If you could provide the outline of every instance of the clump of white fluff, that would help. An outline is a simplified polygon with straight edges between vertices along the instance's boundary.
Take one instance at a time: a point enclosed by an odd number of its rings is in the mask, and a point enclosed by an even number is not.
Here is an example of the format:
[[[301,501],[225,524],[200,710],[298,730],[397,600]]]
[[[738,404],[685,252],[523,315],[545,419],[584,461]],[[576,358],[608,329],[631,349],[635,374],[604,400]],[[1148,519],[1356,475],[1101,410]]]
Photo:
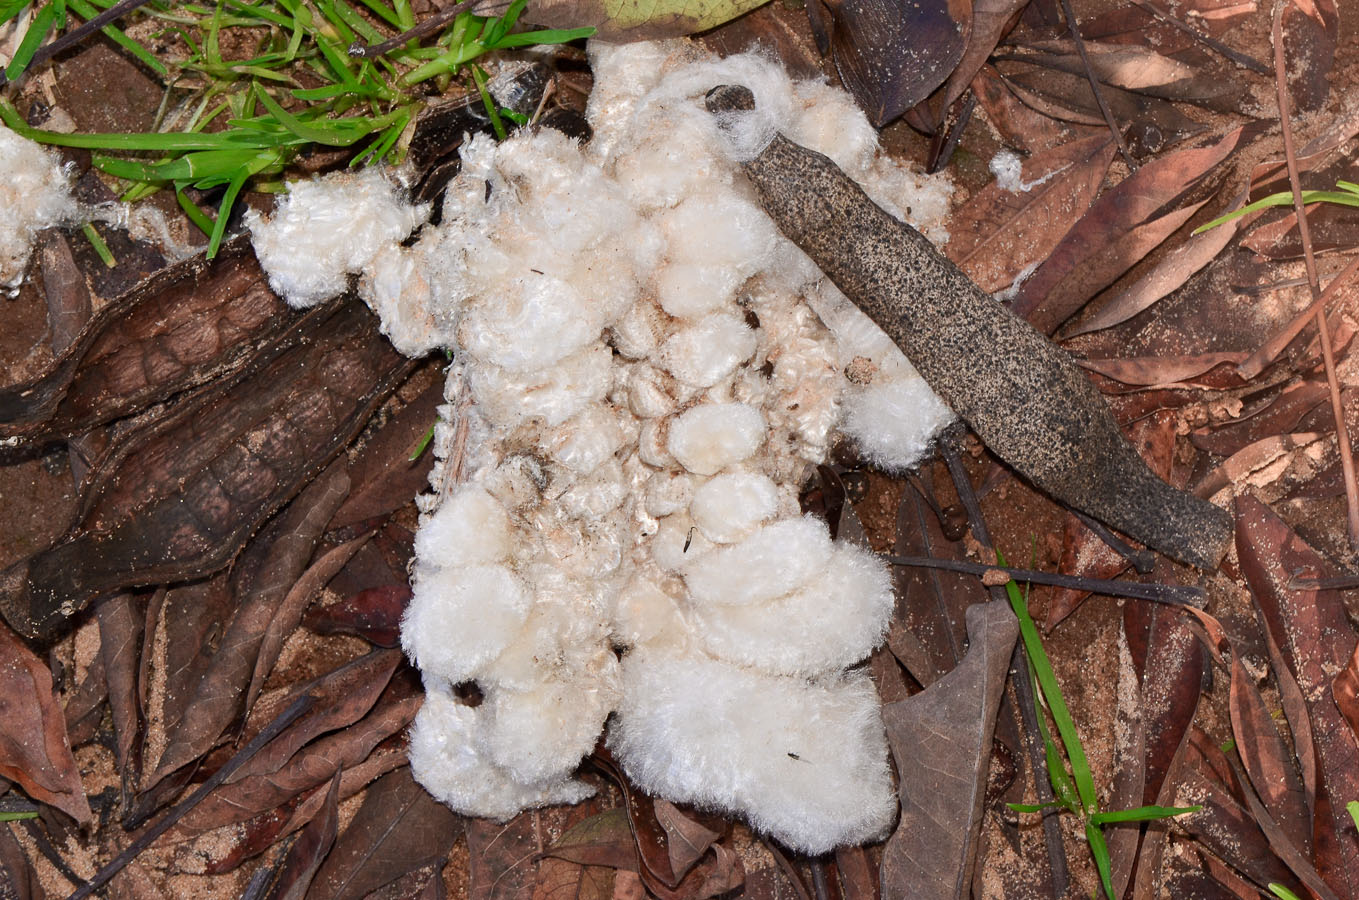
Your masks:
[[[42,229],[74,220],[78,207],[70,192],[69,180],[56,154],[0,125],[0,291],[9,292],[17,289],[24,275],[35,235]]]
[[[434,493],[424,497],[403,646],[423,672],[430,698],[412,728],[411,761],[416,779],[461,813],[505,818],[529,806],[577,800],[587,791],[572,775],[613,714],[607,740],[621,764],[643,790],[739,815],[799,851],[817,853],[884,835],[896,813],[885,740],[873,683],[856,666],[882,640],[894,603],[886,567],[870,552],[832,542],[825,523],[799,514],[798,488],[844,434],[884,466],[909,466],[949,415],[890,342],[847,303],[753,201],[735,160],[758,152],[776,129],[831,156],[888,208],[918,217],[922,210],[942,210],[947,192],[877,154],[876,135],[845,93],[817,83],[794,84],[775,63],[753,54],[714,61],[684,43],[592,47],[596,81],[588,112],[596,136],[586,148],[552,131],[519,134],[500,144],[476,137],[462,147],[463,170],[448,188],[441,223],[403,247],[413,219],[383,214],[387,238],[371,233],[336,268],[360,274],[360,288],[400,347],[412,353],[443,346],[454,353],[435,441]],[[706,91],[723,82],[749,85],[760,107],[733,143],[703,108]],[[915,396],[919,409],[894,408],[878,394]],[[456,686],[474,681],[484,700],[467,706]],[[303,221],[302,209],[288,206],[274,220]]]
[[[376,167],[355,172],[290,182],[273,213],[265,217],[252,209],[245,215],[254,246],[272,287],[294,307],[308,307],[345,291],[348,276],[365,270],[384,246],[403,239],[428,216],[428,207],[414,207],[403,201],[400,190]]]

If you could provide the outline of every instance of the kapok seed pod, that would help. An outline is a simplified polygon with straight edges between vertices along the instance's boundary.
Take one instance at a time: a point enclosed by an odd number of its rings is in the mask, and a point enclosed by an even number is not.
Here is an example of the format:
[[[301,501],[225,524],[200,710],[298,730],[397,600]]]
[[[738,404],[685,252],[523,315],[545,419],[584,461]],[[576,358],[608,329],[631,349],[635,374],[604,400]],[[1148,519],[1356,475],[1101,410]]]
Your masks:
[[[1232,519],[1225,510],[1168,485],[1153,473],[1122,434],[1102,398],[1069,356],[981,289],[916,230],[888,214],[828,158],[777,135],[741,165],[775,224],[864,312],[894,340],[924,378],[996,455],[1049,495],[1117,529],[1176,560],[1211,569],[1218,565],[1232,536]],[[754,105],[753,94],[742,85],[722,85],[707,94],[707,107],[725,128],[738,133]]]

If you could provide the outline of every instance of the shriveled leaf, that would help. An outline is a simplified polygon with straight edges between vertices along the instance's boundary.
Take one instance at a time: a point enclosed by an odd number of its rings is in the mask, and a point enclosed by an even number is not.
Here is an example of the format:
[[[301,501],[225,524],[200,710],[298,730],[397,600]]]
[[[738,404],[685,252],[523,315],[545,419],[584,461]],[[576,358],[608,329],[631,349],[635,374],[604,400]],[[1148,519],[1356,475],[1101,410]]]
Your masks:
[[[1245,806],[1233,796],[1230,788],[1220,777],[1225,769],[1230,780],[1230,769],[1225,758],[1210,737],[1195,728],[1188,750],[1180,794],[1203,806],[1202,810],[1178,818],[1177,823],[1206,847],[1263,890],[1272,882],[1302,887],[1270,847],[1268,839]]]
[[[1029,154],[1036,154],[1065,144],[1092,137],[1107,137],[1107,126],[1082,126],[1061,122],[1039,112],[1022,101],[993,66],[985,65],[972,80],[971,87],[987,117],[1001,135],[1006,144]]]
[[[1350,659],[1334,680],[1333,691],[1338,708],[1357,738],[1359,738],[1359,643],[1357,643],[1355,650]]]
[[[481,819],[469,819],[466,825],[469,858],[469,880],[468,893],[470,900],[531,900],[536,873],[536,859],[539,849],[545,842],[545,828],[549,813],[529,810],[504,823]]]
[[[365,590],[356,595],[326,606],[309,608],[303,617],[303,625],[319,635],[349,634],[363,638],[376,646],[389,648],[398,646],[401,619],[411,596],[409,584],[394,584]]]
[[[1095,359],[1077,360],[1081,366],[1128,385],[1144,387],[1177,385],[1199,379],[1221,366],[1233,366],[1247,358],[1249,354],[1243,351],[1205,353],[1181,357],[1143,357],[1112,359]],[[1231,372],[1223,373],[1227,375],[1235,375]]]
[[[369,538],[365,535],[330,549],[318,558],[286,593],[261,640],[253,674],[246,693],[246,706],[252,705],[262,690],[265,681],[278,659],[284,643],[300,623],[303,611],[316,592],[320,590]]]
[[[1192,64],[1166,56],[1147,45],[1111,44],[1086,40],[1083,45],[1090,69],[1102,84],[1163,99],[1197,104],[1221,111],[1238,111],[1241,95],[1238,85],[1216,73],[1207,72]],[[1018,57],[1038,65],[1085,77],[1087,71],[1073,40],[1064,38],[1029,43],[1021,46]]]
[[[281,602],[305,568],[325,524],[346,495],[349,478],[343,467],[312,482],[244,553],[234,585],[235,606],[226,622],[216,623],[223,631],[213,648],[200,650],[195,680],[180,680],[181,690],[190,697],[184,706],[182,718],[167,725],[167,745],[158,762],[155,779],[162,778],[194,761],[213,748],[230,725],[245,714],[247,694],[261,646]]]
[[[269,900],[303,900],[317,872],[334,844],[338,829],[338,812],[340,775],[337,770],[326,792],[323,811],[300,832],[280,865],[266,896]]]
[[[186,815],[176,827],[178,834],[188,836],[245,820],[273,808],[329,779],[337,770],[359,764],[376,745],[408,724],[420,702],[416,696],[393,696],[388,703],[376,702],[401,655],[395,651],[375,651],[311,683],[310,690],[321,698],[314,708],[268,745],[226,783]],[[261,721],[270,721],[279,705],[274,703],[257,710]],[[285,705],[293,699],[291,695],[278,699]]]
[[[986,291],[994,292],[1009,287],[1022,270],[1045,259],[1066,233],[1070,223],[1086,211],[1099,188],[1115,152],[1114,142],[1106,136],[1096,136],[1038,153],[1023,162],[1020,178],[1027,190],[1005,190],[995,181],[980,190],[955,212],[949,224],[950,240],[945,250],[948,255]]]
[[[1300,571],[1316,578],[1332,574],[1326,561],[1259,500],[1245,494],[1236,498],[1237,546],[1242,568],[1258,607],[1306,701],[1315,743],[1318,779],[1313,828],[1314,858],[1323,878],[1343,898],[1359,897],[1359,837],[1345,812],[1344,802],[1359,796],[1359,740],[1341,715],[1332,694],[1334,674],[1342,670],[1352,655],[1356,634],[1346,615],[1344,604],[1337,591],[1289,589],[1290,580]]]
[[[596,37],[608,40],[645,40],[681,36],[713,28],[761,5],[768,0],[661,0],[657,2],[639,2],[635,0],[532,0],[522,17],[524,22],[555,28],[596,27]],[[502,3],[496,12],[503,10]]]
[[[887,642],[898,659],[921,685],[928,687],[961,662],[966,638],[966,613],[973,605],[986,602],[987,589],[975,578],[934,569],[911,567],[895,567],[893,575],[898,600]],[[932,510],[915,490],[907,489],[903,494],[897,515],[895,554],[961,558],[966,552],[958,541],[949,539]]]
[[[1292,841],[1304,855],[1310,855],[1311,847],[1310,822],[1311,816],[1301,778],[1288,756],[1287,750],[1262,697],[1237,655],[1233,652],[1230,663],[1231,670],[1229,704],[1236,749],[1251,783],[1275,823],[1292,837]]]
[[[10,900],[38,900],[41,896],[38,875],[19,842],[7,827],[0,830],[0,896]]]
[[[92,314],[92,304],[89,288],[77,264],[65,235],[58,229],[47,229],[38,239],[40,267],[44,294],[48,309],[48,318],[52,351],[59,355],[75,341]]]
[[[983,800],[996,716],[1019,626],[1007,604],[994,602],[972,606],[968,611],[969,651],[957,668],[919,694],[883,708],[890,746],[900,774],[901,821],[884,849],[882,877],[885,896],[924,896],[958,899],[968,897],[982,816]]]
[[[1326,435],[1313,432],[1304,432],[1268,437],[1242,448],[1205,475],[1193,489],[1200,496],[1210,496],[1230,484],[1266,482],[1272,489],[1283,487],[1292,481],[1290,469],[1300,467],[1308,477],[1315,474],[1316,462],[1314,455],[1317,443],[1328,440]]]
[[[1329,394],[1327,386],[1322,381],[1298,381],[1288,385],[1277,395],[1243,413],[1235,420],[1218,425],[1201,428],[1190,433],[1190,440],[1195,446],[1219,456],[1227,457],[1264,438],[1298,430],[1297,426],[1306,415],[1326,401]]]
[[[600,812],[577,823],[543,852],[548,856],[574,863],[581,866],[620,868],[636,870],[638,866],[637,854],[627,812],[619,807]]]
[[[1197,44],[1194,36],[1155,16],[1145,7],[1131,4],[1120,4],[1081,21],[1081,32],[1086,40],[1140,46],[1155,46],[1162,54],[1175,54]],[[1255,13],[1258,7],[1240,0],[1188,0],[1175,6],[1178,17],[1192,19],[1196,32],[1219,38],[1229,29],[1240,23],[1241,18]],[[1165,5],[1150,4],[1164,10]]]
[[[657,819],[665,830],[672,871],[682,879],[721,836],[720,832],[691,817],[666,800],[657,798],[655,805]]]
[[[1027,4],[1026,0],[973,0],[971,12],[971,26],[968,32],[965,46],[956,66],[949,76],[940,106],[945,110],[966,92],[973,80],[1009,29],[1013,27],[1023,9]]]
[[[1244,127],[1236,129],[1208,146],[1177,151],[1157,158],[1113,188],[1102,194],[1076,223],[1030,279],[1023,284],[1011,307],[1016,313],[1029,319],[1040,330],[1051,333],[1097,292],[1140,259],[1151,248],[1188,218],[1177,202],[1234,151],[1258,132]],[[1140,251],[1134,256],[1129,236],[1140,229]],[[1086,266],[1098,262],[1098,273],[1091,273]]]
[[[362,804],[317,874],[308,895],[316,900],[357,900],[410,872],[432,864],[442,864],[463,826],[461,818],[432,797],[413,780],[408,767],[402,767],[380,778],[368,789]]]
[[[835,860],[840,879],[845,900],[878,900],[880,893],[876,869],[872,864],[868,852],[862,847],[840,847],[835,852]]]
[[[928,97],[954,70],[962,56],[970,20],[970,5],[948,0],[832,0],[826,4],[831,20],[830,39],[835,62],[842,80],[874,125],[881,127]]]
[[[1288,61],[1287,76],[1288,87],[1294,109],[1300,112],[1308,112],[1318,110],[1325,106],[1329,91],[1329,80],[1334,66],[1339,26],[1339,15],[1336,0],[1307,0],[1307,2],[1285,6],[1283,14],[1283,34],[1285,57]]]
[[[425,378],[429,383],[366,443],[350,462],[351,490],[344,504],[336,512],[328,528],[334,530],[393,512],[425,488],[434,457],[428,450],[413,461],[412,457],[435,420],[437,407],[442,401],[443,383],[441,367],[431,365],[428,374],[418,372],[410,381]],[[409,387],[405,385],[400,393],[405,394]]]
[[[1062,337],[1072,337],[1120,324],[1140,313],[1184,284],[1193,275],[1218,256],[1236,233],[1235,222],[1189,239],[1166,255],[1151,269],[1145,273],[1132,285],[1117,294],[1099,307],[1094,314],[1082,320],[1064,333]]]
[[[557,858],[548,858],[539,862],[532,894],[533,900],[613,900],[616,870],[607,867],[582,865]]]
[[[54,696],[51,673],[38,657],[9,629],[0,624],[0,720],[5,724],[0,730],[0,777],[17,783],[33,800],[53,806],[83,824],[90,822],[92,815],[68,741],[64,717]]]
[[[134,783],[137,774],[135,761],[130,756],[141,736],[141,706],[138,687],[139,660],[145,619],[143,606],[131,594],[119,594],[101,603],[97,610],[100,633],[100,653],[107,680],[110,705],[116,740],[115,757],[126,788]]]

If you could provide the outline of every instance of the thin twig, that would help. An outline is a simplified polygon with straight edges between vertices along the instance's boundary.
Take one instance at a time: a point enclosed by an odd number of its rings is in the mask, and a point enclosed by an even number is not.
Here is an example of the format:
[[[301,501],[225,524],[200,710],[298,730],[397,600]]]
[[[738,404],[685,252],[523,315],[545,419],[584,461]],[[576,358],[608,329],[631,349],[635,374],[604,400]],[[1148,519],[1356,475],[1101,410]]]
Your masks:
[[[1295,576],[1288,581],[1287,586],[1289,590],[1328,590],[1349,589],[1359,587],[1359,574],[1352,573],[1343,575],[1329,577],[1307,578]]]
[[[1154,583],[1128,582],[1045,572],[1036,570],[931,557],[883,555],[883,559],[890,564],[940,569],[982,577],[992,573],[1004,574],[1011,581],[1048,585],[1108,595],[1162,602],[1170,604],[1200,606],[1204,597],[1202,588]]]
[[[1155,565],[1155,554],[1148,550],[1136,550],[1112,532],[1101,523],[1072,507],[1068,507],[1075,516],[1103,542],[1130,563],[1139,574],[1149,574]]]
[[[1023,641],[1016,641],[1010,665],[1015,698],[1022,724],[1022,736],[1039,803],[1046,807],[1040,816],[1051,875],[1052,895],[1057,900],[1066,895],[1070,882],[1070,877],[1060,823],[1057,817],[1044,748],[1040,744],[1037,707],[1026,649]],[[993,551],[992,542],[969,478],[955,448],[947,441],[942,441],[939,448],[954,482],[961,503],[967,512],[974,537],[987,551]],[[1000,586],[990,586],[989,591],[993,602],[1009,603]]]
[[[52,43],[39,48],[34,54],[25,70],[26,71],[79,43],[92,34],[124,15],[146,4],[149,0],[120,0],[122,1],[56,39]],[[9,81],[4,72],[0,69],[0,87]]]
[[[437,31],[462,13],[475,0],[462,0],[450,7],[422,21],[406,32],[374,45],[363,46],[357,40],[347,49],[350,57],[372,59],[404,45],[411,40],[421,38]]]
[[[1133,158],[1124,140],[1120,130],[1104,97],[1100,83],[1091,67],[1083,39],[1080,34],[1078,26],[1070,0],[1061,0],[1062,8],[1097,104],[1123,158],[1132,171],[1136,171],[1139,165]]]
[[[1339,388],[1330,333],[1326,318],[1306,214],[1303,202],[1292,133],[1290,102],[1288,96],[1281,23],[1284,6],[1283,2],[1276,4],[1273,12],[1271,34],[1274,50],[1276,91],[1288,173],[1313,303],[1335,423],[1337,442],[1345,487],[1350,546],[1359,549],[1359,490]]]
[[[1150,14],[1156,19],[1180,30],[1226,58],[1244,67],[1261,74],[1270,75],[1270,69],[1267,65],[1218,41],[1210,36],[1201,33],[1188,24],[1158,8],[1147,0],[1130,0],[1136,5]]]
[[[296,699],[278,716],[199,787],[194,793],[171,809],[161,820],[140,835],[112,861],[97,872],[95,876],[72,892],[66,900],[83,900],[103,886],[209,794],[228,779],[265,746],[296,720],[310,710],[317,700],[313,695],[303,694]]]
[[[1343,270],[1333,277],[1319,296],[1287,325],[1263,343],[1259,349],[1237,366],[1237,371],[1243,379],[1250,380],[1262,372],[1297,336],[1307,324],[1318,317],[1341,287],[1345,286],[1359,269],[1359,256],[1356,256]],[[1308,283],[1305,279],[1291,282],[1283,282],[1279,287],[1297,286]]]

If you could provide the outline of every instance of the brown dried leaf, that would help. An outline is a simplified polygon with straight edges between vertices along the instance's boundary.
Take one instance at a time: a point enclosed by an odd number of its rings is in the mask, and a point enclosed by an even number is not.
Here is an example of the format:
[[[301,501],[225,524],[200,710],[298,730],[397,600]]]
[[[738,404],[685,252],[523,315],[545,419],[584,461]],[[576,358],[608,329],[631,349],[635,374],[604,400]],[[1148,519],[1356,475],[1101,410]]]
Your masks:
[[[532,894],[533,900],[611,900],[614,894],[615,870],[607,867],[581,865],[557,858],[546,858],[539,862]]]
[[[39,900],[43,895],[39,886],[38,875],[19,842],[8,828],[0,829],[0,896],[8,900]]]
[[[92,304],[88,286],[77,265],[65,235],[59,229],[48,229],[39,236],[38,243],[43,290],[48,309],[48,319],[52,351],[59,355],[76,340],[92,313]]]
[[[1287,467],[1301,455],[1305,460],[1303,464],[1309,472],[1313,469],[1313,463],[1305,458],[1318,442],[1328,440],[1326,435],[1313,432],[1278,435],[1262,439],[1241,449],[1205,475],[1193,489],[1197,496],[1208,497],[1230,484],[1258,484],[1264,481],[1272,484],[1281,481]]]
[[[847,900],[878,900],[880,893],[876,867],[872,865],[867,850],[862,847],[842,847],[835,850],[836,868],[839,874],[843,897]]]
[[[965,47],[956,66],[949,76],[940,105],[940,110],[946,110],[965,93],[1000,41],[1015,24],[1028,0],[973,0],[971,14],[971,26],[968,32]]]
[[[1287,63],[1287,84],[1293,108],[1300,113],[1319,110],[1325,106],[1329,91],[1329,80],[1334,66],[1339,24],[1339,16],[1335,0],[1305,0],[1285,7],[1283,14],[1283,41]]]
[[[82,824],[90,822],[92,815],[68,741],[64,717],[54,696],[51,672],[8,628],[0,624],[0,720],[5,724],[0,730],[0,777],[17,783],[32,799],[55,807]]]
[[[1321,381],[1299,381],[1290,384],[1279,394],[1252,408],[1230,422],[1198,429],[1189,433],[1190,440],[1197,447],[1219,456],[1226,457],[1263,438],[1298,430],[1296,426],[1310,412],[1326,401],[1329,395],[1328,387]]]
[[[1275,823],[1292,838],[1293,843],[1305,855],[1311,855],[1310,827],[1311,816],[1301,778],[1288,756],[1288,752],[1266,705],[1237,655],[1233,652],[1230,663],[1231,671],[1229,705],[1236,748],[1251,783]]]
[[[965,612],[973,605],[986,602],[988,593],[976,578],[934,569],[899,566],[893,572],[897,603],[887,642],[898,659],[922,686],[928,687],[962,660],[966,638]],[[915,490],[907,489],[903,493],[897,516],[895,554],[962,559],[965,552],[958,542],[948,540],[933,512]]]
[[[1221,778],[1222,769],[1230,770],[1225,758],[1210,737],[1195,728],[1188,749],[1179,797],[1203,806],[1203,810],[1177,817],[1176,821],[1207,848],[1253,882],[1263,890],[1271,883],[1279,883],[1297,890],[1302,890],[1293,875],[1274,853],[1267,838],[1244,805],[1237,800]]]
[[[1236,233],[1237,221],[1232,221],[1201,235],[1192,236],[1165,256],[1133,284],[1104,303],[1092,314],[1064,332],[1064,339],[1114,326],[1123,322],[1142,312],[1186,283],[1189,278],[1218,256]]]
[[[284,596],[261,639],[245,701],[246,707],[252,706],[263,688],[264,683],[278,659],[284,643],[301,621],[302,613],[313,597],[339,570],[367,540],[367,535],[344,543],[327,551],[308,568]]]
[[[1115,152],[1114,143],[1106,134],[1055,147],[1031,157],[1022,164],[1021,181],[1031,189],[1019,192],[1004,190],[994,181],[975,193],[952,217],[949,224],[950,240],[945,250],[948,256],[986,291],[993,292],[1009,287],[1022,270],[1046,258],[1078,217],[1087,209],[1099,188]]]
[[[1332,693],[1334,673],[1341,671],[1350,659],[1356,637],[1337,591],[1289,590],[1289,582],[1299,571],[1315,578],[1334,574],[1325,560],[1261,502],[1246,494],[1236,499],[1237,547],[1241,566],[1258,607],[1306,701],[1315,744],[1318,774],[1313,827],[1314,859],[1323,878],[1344,898],[1359,897],[1359,840],[1343,804],[1359,795],[1359,740],[1339,712]]]
[[[1032,58],[1006,54],[997,58],[997,67],[1018,97],[1037,110],[1058,119],[1086,125],[1106,124],[1101,110],[1083,69],[1076,73],[1061,71],[1047,64],[1036,64]],[[1145,93],[1138,93],[1103,84],[1100,93],[1116,122],[1129,124],[1133,135],[1142,135],[1141,146],[1133,142],[1132,149],[1139,156],[1156,151],[1203,130],[1202,126],[1167,101]]]
[[[1185,195],[1228,156],[1256,134],[1256,130],[1243,127],[1229,133],[1211,145],[1177,151],[1157,158],[1097,199],[1045,261],[1022,286],[1011,307],[1044,332],[1051,333],[1095,293],[1145,255],[1145,251],[1173,232],[1170,225],[1189,216],[1165,212],[1179,206]],[[1130,235],[1141,228],[1141,253],[1132,257]],[[1087,273],[1087,266],[1099,261],[1098,279]]]
[[[678,877],[683,878],[698,862],[721,836],[721,832],[713,829],[698,820],[687,815],[667,800],[659,797],[655,802],[655,813],[658,821],[666,832],[671,869]]]
[[[968,898],[982,817],[984,793],[996,716],[1018,630],[1018,622],[1006,603],[994,602],[972,606],[967,613],[969,651],[956,668],[918,695],[883,707],[884,722],[900,778],[901,821],[885,846],[882,867],[883,892],[887,897],[924,896],[959,899]]]
[[[369,589],[351,597],[323,607],[310,607],[303,617],[303,625],[315,633],[325,635],[348,634],[360,637],[379,647],[389,648],[398,646],[401,619],[412,594],[408,584],[394,584]]]
[[[469,855],[469,883],[468,892],[470,900],[528,900],[532,897],[536,871],[535,859],[544,842],[544,812],[529,810],[504,823],[482,819],[468,819],[466,826]]]
[[[1181,385],[1201,378],[1221,366],[1234,366],[1250,355],[1244,351],[1202,353],[1190,356],[1167,356],[1108,359],[1088,359],[1076,360],[1082,367],[1128,385],[1143,387],[1164,387]],[[1235,372],[1223,371],[1222,375],[1230,379]],[[1234,380],[1239,385],[1240,378]]]
[[[298,318],[268,287],[246,238],[227,243],[214,262],[198,257],[163,270],[123,297],[103,308],[45,373],[33,381],[0,391],[0,436],[18,435],[28,442],[80,434],[98,425],[140,410],[181,390],[241,372],[261,342]]]
[[[334,844],[338,829],[338,813],[340,774],[337,770],[326,792],[322,814],[312,820],[297,836],[280,866],[266,895],[267,900],[303,900],[317,872]]]
[[[353,486],[349,495],[328,526],[328,530],[335,530],[393,512],[425,488],[435,455],[427,450],[412,462],[410,458],[435,422],[444,387],[441,367],[429,366],[429,384],[361,447],[348,466]],[[411,380],[419,378],[425,373],[417,373]]]
[[[140,762],[132,759],[132,752],[141,734],[141,704],[138,684],[139,660],[145,621],[144,608],[132,594],[119,594],[101,603],[96,611],[100,633],[100,653],[107,681],[111,713],[116,740],[115,756],[126,792],[135,782]]]
[[[1007,144],[1029,154],[1035,154],[1086,138],[1107,135],[1106,126],[1094,127],[1076,126],[1060,122],[1033,109],[1016,96],[993,66],[983,66],[972,80],[971,87],[987,117]]]
[[[573,863],[580,866],[619,868],[637,870],[639,864],[634,840],[626,809],[619,807],[606,810],[583,819],[564,832],[560,838],[544,851],[544,855]]]
[[[329,779],[338,770],[359,764],[381,742],[406,726],[413,717],[421,699],[404,689],[386,694],[382,703],[377,701],[401,656],[398,651],[374,651],[303,687],[320,698],[314,708],[276,738],[222,786],[187,814],[175,828],[185,837],[245,820],[275,807]],[[252,714],[252,720],[269,722],[281,704],[288,704],[300,692],[292,691],[274,703],[261,703]]]
[[[1142,803],[1156,803],[1198,707],[1206,661],[1203,647],[1179,611],[1165,605],[1142,601],[1129,601],[1124,608],[1124,628],[1134,666],[1141,676],[1142,714],[1145,733],[1145,785]],[[1152,576],[1163,583],[1174,583],[1173,570],[1161,559]]]
[[[1102,84],[1163,99],[1198,104],[1220,111],[1239,111],[1242,97],[1239,84],[1216,73],[1209,73],[1189,63],[1166,56],[1147,45],[1112,44],[1086,40],[1083,45],[1090,69]],[[1028,43],[1020,47],[1019,58],[1074,75],[1087,77],[1087,69],[1072,39],[1064,38]]]
[[[1337,706],[1355,734],[1359,738],[1359,644],[1356,644],[1355,650],[1347,664],[1336,677],[1333,686],[1333,691]]]
[[[262,644],[283,598],[304,570],[327,521],[345,497],[349,482],[345,468],[339,467],[312,482],[246,550],[235,575],[235,606],[214,624],[221,631],[212,646],[198,650],[192,678],[180,678],[172,668],[168,676],[186,698],[182,717],[167,722],[167,745],[147,786],[148,790],[160,779],[201,757],[216,745],[228,727],[248,710],[246,698]],[[177,618],[169,619],[173,642],[183,638],[174,632]],[[188,646],[199,646],[201,642],[185,641]]]
[[[208,574],[226,564],[265,519],[295,493],[343,447],[413,364],[396,353],[375,328],[375,319],[357,299],[348,298],[312,310],[254,362],[245,380],[218,385],[152,426],[132,433],[108,456],[91,482],[80,525],[58,544],[11,571],[0,603],[7,618],[34,635],[54,632],[94,595],[134,585],[177,580]]]
[[[427,865],[442,865],[462,828],[462,819],[427,793],[412,777],[407,765],[383,776],[369,788],[360,807],[316,876],[308,895],[316,900],[359,900],[378,888]]]
[[[954,70],[962,56],[971,19],[970,4],[949,0],[829,0],[825,4],[831,19],[830,39],[836,65],[842,80],[875,126],[881,127],[927,98]]]

